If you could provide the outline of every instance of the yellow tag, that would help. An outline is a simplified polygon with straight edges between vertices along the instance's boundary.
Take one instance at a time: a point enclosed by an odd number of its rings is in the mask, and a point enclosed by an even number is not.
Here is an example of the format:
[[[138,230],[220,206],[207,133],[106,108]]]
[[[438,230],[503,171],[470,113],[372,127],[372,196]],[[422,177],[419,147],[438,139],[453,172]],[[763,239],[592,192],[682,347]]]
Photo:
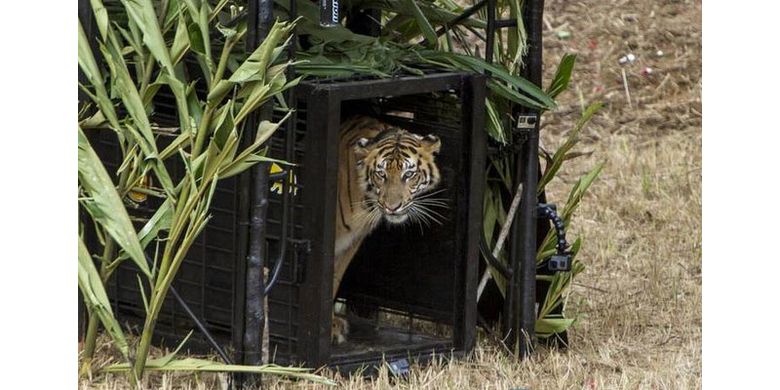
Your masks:
[[[297,195],[297,177],[291,169],[288,176],[289,179],[288,184],[288,192],[291,192],[294,196]],[[283,179],[279,179],[272,184],[271,191],[277,194],[283,194]],[[275,174],[280,173],[284,171],[278,164],[272,163],[270,170],[270,174]]]
[[[133,201],[137,203],[141,203],[147,200],[147,193],[132,191],[132,190],[128,192],[128,197]],[[137,187],[144,188],[149,188],[149,177],[146,175],[141,178]]]

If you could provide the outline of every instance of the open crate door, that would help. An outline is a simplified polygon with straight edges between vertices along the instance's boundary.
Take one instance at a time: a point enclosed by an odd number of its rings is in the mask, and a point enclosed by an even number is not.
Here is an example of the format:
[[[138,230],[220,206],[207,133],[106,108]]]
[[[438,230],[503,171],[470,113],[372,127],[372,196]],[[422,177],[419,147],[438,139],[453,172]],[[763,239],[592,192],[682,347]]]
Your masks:
[[[295,196],[296,210],[293,239],[305,243],[307,250],[290,254],[298,261],[291,262],[269,297],[271,355],[280,363],[296,362],[315,367],[326,364],[345,370],[380,363],[382,359],[409,357],[424,359],[432,354],[463,354],[474,346],[476,321],[475,278],[479,260],[478,241],[481,217],[485,143],[484,120],[485,77],[469,74],[432,72],[423,76],[407,76],[390,79],[363,78],[304,82],[298,87],[297,113],[294,144],[298,191]],[[358,318],[356,331],[345,345],[331,346],[332,294],[336,214],[337,148],[342,113],[357,105],[366,107],[383,121],[419,134],[433,133],[440,137],[443,145],[437,160],[443,180],[440,186],[448,204],[442,224],[423,228],[411,225],[397,229],[379,229],[366,240],[340,289],[340,295],[351,307],[370,306],[375,314],[362,327]],[[272,141],[272,153],[286,150],[286,143]],[[273,227],[268,231],[271,240],[281,235]],[[270,207],[270,220],[279,220]],[[284,133],[278,133],[279,140],[288,140]]]

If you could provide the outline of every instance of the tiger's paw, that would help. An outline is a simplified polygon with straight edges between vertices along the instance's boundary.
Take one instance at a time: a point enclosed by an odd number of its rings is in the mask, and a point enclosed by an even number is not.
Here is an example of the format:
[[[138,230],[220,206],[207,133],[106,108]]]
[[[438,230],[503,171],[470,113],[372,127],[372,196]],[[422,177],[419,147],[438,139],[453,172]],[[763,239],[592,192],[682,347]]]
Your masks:
[[[347,341],[347,337],[346,337],[349,332],[349,324],[346,318],[334,315],[333,318],[332,323],[331,338],[332,344],[338,345],[343,343]]]

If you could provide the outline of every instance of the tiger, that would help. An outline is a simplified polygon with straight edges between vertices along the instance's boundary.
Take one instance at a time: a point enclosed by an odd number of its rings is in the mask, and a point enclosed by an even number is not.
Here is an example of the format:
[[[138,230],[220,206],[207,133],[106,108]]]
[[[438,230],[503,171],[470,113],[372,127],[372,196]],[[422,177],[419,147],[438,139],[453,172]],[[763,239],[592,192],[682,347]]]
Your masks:
[[[336,237],[333,282],[333,297],[334,302],[343,276],[364,239],[384,221],[392,225],[400,225],[408,222],[425,223],[436,219],[437,212],[431,210],[431,206],[443,206],[444,201],[431,197],[441,180],[441,174],[434,158],[441,149],[441,139],[433,133],[423,136],[389,125],[369,116],[356,116],[342,123],[339,135],[339,167],[337,185]],[[334,311],[331,333],[333,344],[340,344],[346,341],[346,336],[349,332],[349,324],[344,318],[336,316]]]

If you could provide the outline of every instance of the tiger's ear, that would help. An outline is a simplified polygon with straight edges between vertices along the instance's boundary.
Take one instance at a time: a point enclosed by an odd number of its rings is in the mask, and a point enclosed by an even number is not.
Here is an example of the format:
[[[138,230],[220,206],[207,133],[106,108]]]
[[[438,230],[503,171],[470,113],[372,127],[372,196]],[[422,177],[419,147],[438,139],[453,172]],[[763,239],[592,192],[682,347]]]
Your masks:
[[[353,150],[357,159],[357,163],[359,166],[363,164],[363,160],[368,154],[368,149],[369,139],[365,138],[360,138],[353,144]]]
[[[429,151],[433,154],[437,154],[440,150],[441,142],[438,136],[431,134],[427,134],[423,139],[423,144],[427,149]]]

